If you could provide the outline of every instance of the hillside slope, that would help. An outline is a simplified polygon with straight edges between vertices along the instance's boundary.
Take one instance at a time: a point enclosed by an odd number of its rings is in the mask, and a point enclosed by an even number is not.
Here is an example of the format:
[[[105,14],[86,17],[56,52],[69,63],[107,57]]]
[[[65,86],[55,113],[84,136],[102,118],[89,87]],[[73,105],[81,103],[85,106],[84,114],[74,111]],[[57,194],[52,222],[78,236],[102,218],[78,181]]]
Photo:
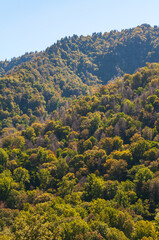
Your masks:
[[[119,78],[105,86],[103,86],[91,96],[87,96],[74,100],[71,106],[65,111],[56,110],[52,115],[52,119],[42,123],[36,121],[22,131],[3,130],[0,152],[0,199],[1,203],[0,214],[0,235],[1,239],[20,240],[24,239],[79,240],[105,240],[135,240],[158,239],[159,213],[158,214],[159,190],[159,63],[154,63],[142,68],[132,75],[126,73],[123,78]]]
[[[79,37],[75,35],[72,37],[62,39],[55,44],[48,48],[44,52],[25,54],[24,56],[0,63],[0,70],[1,74],[0,83],[0,110],[1,130],[6,127],[15,127],[22,128],[27,124],[35,120],[36,118],[45,120],[51,112],[62,106],[69,106],[71,100],[82,95],[92,94],[99,84],[105,84],[111,79],[124,73],[132,73],[138,68],[144,66],[146,62],[159,62],[159,28],[145,24],[135,28],[121,31],[122,32],[112,31],[109,33],[95,33],[88,37],[81,36]]]
[[[43,52],[26,54],[18,58],[14,58],[10,61],[0,62],[0,71],[1,75],[8,72],[8,71],[22,63],[27,62],[33,59],[33,62],[38,61],[36,57],[46,58],[48,64],[50,64],[55,67],[57,66],[61,67],[65,66],[81,77],[82,81],[89,84],[89,80],[95,82],[91,79],[91,75],[95,76],[104,83],[121,73],[133,73],[137,68],[145,66],[146,62],[159,62],[159,29],[157,26],[153,27],[147,24],[142,25],[131,29],[123,30],[119,32],[115,30],[108,33],[93,33],[92,36],[81,36],[73,35],[73,37],[65,37],[47,49]],[[47,67],[43,61],[44,68]]]

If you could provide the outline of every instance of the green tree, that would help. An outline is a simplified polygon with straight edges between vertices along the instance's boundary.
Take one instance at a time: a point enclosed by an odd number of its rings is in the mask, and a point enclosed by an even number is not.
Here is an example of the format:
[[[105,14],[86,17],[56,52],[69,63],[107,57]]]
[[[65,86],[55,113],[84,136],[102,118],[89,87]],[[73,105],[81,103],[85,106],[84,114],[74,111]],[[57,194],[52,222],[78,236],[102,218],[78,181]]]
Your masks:
[[[143,159],[143,156],[146,150],[147,151],[149,148],[149,143],[146,141],[142,139],[138,141],[131,144],[131,149],[130,147],[133,157],[133,162],[137,163],[139,160]]]
[[[113,200],[118,203],[116,204],[119,206],[123,206],[125,208],[129,206],[130,204],[130,200],[126,192],[123,191],[119,189],[116,194]]]
[[[13,177],[15,181],[20,183],[20,186],[23,188],[27,182],[28,184],[30,179],[30,178],[28,170],[24,168],[20,167],[18,168],[16,168],[13,173]]]
[[[107,234],[107,239],[118,240],[128,240],[128,239],[123,232],[115,228],[109,228],[109,230]]]
[[[67,173],[68,169],[68,165],[65,159],[63,158],[59,158],[57,162],[56,161],[57,173],[57,177],[60,178],[61,178]]]
[[[13,226],[14,228],[14,239],[17,240],[32,240],[30,239],[39,240],[52,240],[54,239],[53,234],[49,229],[49,224],[46,220],[44,216],[40,216],[39,214],[35,214],[31,212],[27,212],[21,211],[21,212],[18,217],[17,217]]]
[[[5,170],[4,172],[0,174],[0,200],[5,201],[9,195],[9,193],[12,187],[12,184],[13,180],[11,174],[9,170]]]
[[[0,165],[4,166],[6,168],[7,163],[9,159],[9,157],[6,151],[2,148],[0,148]]]
[[[65,175],[62,179],[58,185],[59,186],[58,190],[59,194],[63,197],[66,195],[71,194],[75,185],[76,185],[76,181],[75,177],[73,173],[69,173]]]
[[[138,195],[142,197],[144,194],[145,196],[145,192],[143,188],[144,184],[148,182],[147,181],[152,179],[154,175],[152,171],[149,169],[145,167],[140,169],[139,169],[137,173],[135,174],[135,178],[134,182],[136,185],[136,191]]]
[[[27,139],[32,140],[36,135],[33,127],[28,127],[25,132],[24,134]]]
[[[39,179],[40,184],[40,188],[43,189],[47,189],[51,181],[52,177],[50,173],[49,169],[46,168],[42,168],[42,170],[41,168],[37,174],[38,179]]]
[[[135,225],[135,230],[132,236],[132,239],[135,240],[140,240],[144,237],[149,237],[147,238],[151,237],[153,239],[157,239],[156,231],[155,230],[155,226],[152,222],[141,220],[142,221],[137,221]]]
[[[91,174],[87,177],[88,183],[85,184],[84,189],[83,195],[82,197],[87,201],[89,201],[93,199],[94,197],[94,199],[98,198],[102,198],[104,193],[104,190],[105,186],[104,181],[102,177],[96,177],[96,175],[95,174]]]

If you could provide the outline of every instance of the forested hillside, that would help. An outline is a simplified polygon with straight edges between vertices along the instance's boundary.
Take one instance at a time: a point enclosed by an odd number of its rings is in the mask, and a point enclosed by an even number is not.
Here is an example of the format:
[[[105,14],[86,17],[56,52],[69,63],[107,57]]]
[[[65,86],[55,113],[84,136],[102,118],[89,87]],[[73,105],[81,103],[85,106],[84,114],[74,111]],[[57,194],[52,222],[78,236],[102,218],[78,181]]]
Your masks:
[[[134,28],[120,31],[112,31],[108,33],[95,33],[90,36],[80,36],[66,37],[42,52],[38,53],[27,53],[21,57],[12,59],[11,61],[0,62],[0,121],[0,131],[5,128],[14,128],[23,129],[26,125],[30,124],[37,119],[44,122],[48,117],[48,115],[61,106],[68,107],[71,100],[86,94],[92,95],[99,84],[105,84],[110,80],[117,76],[121,76],[125,73],[134,73],[138,68],[146,65],[146,62],[159,62],[159,28],[145,24]]]
[[[73,101],[70,107],[57,110],[51,113],[50,119],[45,121],[38,121],[32,116],[32,123],[27,127],[29,120],[25,114],[25,124],[22,129],[17,125],[13,128],[9,127],[2,129],[0,156],[0,239],[21,240],[39,239],[58,240],[129,240],[158,240],[159,233],[159,138],[159,63],[150,63],[132,75],[127,74],[112,81],[107,85],[103,86],[92,95],[87,95]],[[13,86],[8,85],[8,90],[13,91]],[[12,82],[16,84],[14,77]]]
[[[84,83],[91,84],[99,80],[105,83],[113,77],[126,72],[129,73],[133,73],[139,67],[145,66],[146,62],[159,62],[159,28],[156,26],[152,27],[146,23],[142,25],[131,29],[123,30],[119,32],[115,30],[107,33],[93,33],[92,36],[81,36],[73,35],[73,37],[65,37],[44,51],[39,53],[27,53],[21,57],[12,59],[11,61],[0,62],[0,71],[1,75],[6,74],[10,70],[22,63],[35,62],[40,58],[44,61],[42,61],[32,67],[38,69],[39,65],[45,69],[50,65],[53,67],[58,67],[62,68],[65,66],[67,70],[73,71],[76,75],[80,77]],[[51,73],[48,69],[48,77],[50,72]]]

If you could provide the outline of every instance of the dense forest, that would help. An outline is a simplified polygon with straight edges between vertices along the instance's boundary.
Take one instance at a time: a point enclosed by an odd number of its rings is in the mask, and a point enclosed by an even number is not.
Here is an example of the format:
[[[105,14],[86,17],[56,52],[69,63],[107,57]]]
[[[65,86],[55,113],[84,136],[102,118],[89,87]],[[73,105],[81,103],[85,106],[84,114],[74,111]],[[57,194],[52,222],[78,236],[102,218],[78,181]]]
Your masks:
[[[146,66],[146,62],[159,62],[159,28],[145,24],[135,28],[124,30],[120,32],[116,31],[112,31],[108,33],[95,33],[90,36],[75,36],[62,39],[55,44],[45,50],[44,52],[28,53],[18,58],[14,58],[10,61],[0,62],[0,125],[0,133],[3,128],[12,126],[22,128],[29,122],[30,125],[35,118],[41,121],[43,118],[44,122],[48,117],[48,115],[58,108],[64,106],[68,107],[73,99],[86,94],[92,95],[99,84],[105,84],[109,81],[126,73],[132,74],[140,67]]]
[[[118,240],[130,239],[135,240],[158,239],[159,216],[158,212],[159,192],[159,92],[159,64],[155,63],[140,69],[132,75],[126,73],[123,78],[117,78],[107,85],[102,87],[91,96],[87,95],[73,101],[69,108],[64,111],[53,111],[51,119],[44,122],[35,121],[23,130],[2,129],[2,133],[0,153],[0,198],[1,202],[0,215],[1,239],[68,239],[114,239]]]
[[[159,63],[145,63],[153,61],[159,62],[159,29],[145,24],[135,28],[119,32],[115,31],[108,33],[95,33],[88,37],[78,36],[63,39],[41,53],[31,53],[10,61],[1,62],[0,95],[1,106],[0,111],[0,240],[127,240],[159,240]]]

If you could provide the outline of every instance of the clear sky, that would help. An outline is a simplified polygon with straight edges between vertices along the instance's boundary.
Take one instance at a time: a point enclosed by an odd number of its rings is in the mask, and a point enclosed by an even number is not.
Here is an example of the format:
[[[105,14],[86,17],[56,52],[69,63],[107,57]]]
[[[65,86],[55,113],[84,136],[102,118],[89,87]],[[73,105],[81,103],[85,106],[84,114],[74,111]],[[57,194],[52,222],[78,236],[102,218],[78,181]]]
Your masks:
[[[8,59],[19,56],[27,52],[44,50],[58,40],[66,36],[72,36],[73,34],[82,35],[89,35],[95,32],[107,32],[114,29],[119,30],[127,28],[131,28],[144,23],[147,23],[153,26],[155,25],[159,25],[159,0],[82,0],[0,0],[0,29],[1,33],[0,42],[0,60]]]

